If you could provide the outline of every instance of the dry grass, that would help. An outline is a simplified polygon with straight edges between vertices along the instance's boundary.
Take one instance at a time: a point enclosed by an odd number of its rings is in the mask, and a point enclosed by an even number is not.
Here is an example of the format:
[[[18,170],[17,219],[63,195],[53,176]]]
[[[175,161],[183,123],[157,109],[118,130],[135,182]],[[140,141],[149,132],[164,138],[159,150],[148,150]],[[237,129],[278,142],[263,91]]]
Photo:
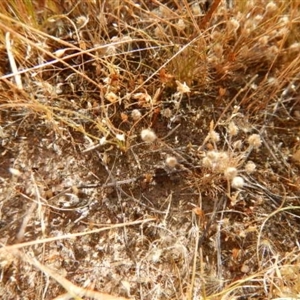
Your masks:
[[[298,1],[263,0],[241,1],[175,1],[103,1],[16,0],[0,2],[0,243],[0,299],[229,299],[295,299],[300,297],[299,224],[300,198],[300,112],[299,89],[300,9]]]

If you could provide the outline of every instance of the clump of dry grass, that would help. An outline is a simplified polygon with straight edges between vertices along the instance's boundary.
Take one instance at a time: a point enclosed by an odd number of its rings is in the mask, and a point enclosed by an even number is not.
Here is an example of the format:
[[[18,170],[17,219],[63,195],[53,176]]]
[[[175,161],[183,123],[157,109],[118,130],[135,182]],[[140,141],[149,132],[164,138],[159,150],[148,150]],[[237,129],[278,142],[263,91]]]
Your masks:
[[[0,189],[1,277],[0,292],[5,299],[27,298],[33,295],[35,299],[114,299],[118,297],[140,299],[270,299],[278,297],[299,297],[299,245],[296,236],[299,231],[299,174],[299,87],[299,4],[295,1],[211,1],[210,5],[204,1],[107,1],[29,1],[0,2],[0,124],[1,152]]]

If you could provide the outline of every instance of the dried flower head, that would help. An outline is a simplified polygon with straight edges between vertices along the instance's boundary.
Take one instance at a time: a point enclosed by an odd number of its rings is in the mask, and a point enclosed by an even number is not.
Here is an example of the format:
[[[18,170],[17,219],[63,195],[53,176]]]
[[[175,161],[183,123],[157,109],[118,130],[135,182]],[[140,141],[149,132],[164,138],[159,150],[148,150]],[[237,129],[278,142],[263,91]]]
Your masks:
[[[230,121],[228,128],[228,132],[230,136],[234,136],[237,135],[239,130],[235,123],[232,121],[231,123]]]
[[[248,141],[249,145],[253,147],[254,148],[259,148],[261,146],[262,142],[260,137],[261,136],[257,134],[253,134],[248,137]]]
[[[166,160],[166,165],[170,168],[175,168],[178,163],[177,158],[172,156],[173,157],[169,156],[171,157],[167,157]]]
[[[82,16],[77,17],[76,19],[76,23],[79,28],[82,28],[83,27],[88,23],[89,19],[85,16],[82,15]]]
[[[249,34],[254,31],[257,27],[257,23],[252,19],[249,19],[245,21],[244,26],[244,32],[248,34]]]
[[[212,130],[209,132],[209,138],[212,142],[216,143],[220,140],[220,136],[216,131]]]
[[[203,167],[206,168],[211,168],[213,167],[213,163],[211,159],[210,160],[207,156],[203,158],[202,163]]]
[[[183,84],[177,80],[176,79],[177,89],[178,93],[182,94],[187,93],[191,92],[190,91],[190,89],[185,82]]]
[[[117,102],[119,98],[118,97],[115,93],[111,92],[108,92],[105,96],[105,97],[109,102],[113,103]]]
[[[214,161],[218,160],[219,156],[220,155],[218,151],[215,151],[214,150],[207,152],[207,153],[206,157],[212,161]]]
[[[125,139],[125,135],[123,134],[116,134],[116,138],[120,141],[123,141],[124,143]]]
[[[131,116],[134,121],[136,121],[140,119],[142,115],[140,111],[141,110],[135,109],[133,109],[131,113]]]
[[[246,165],[245,166],[245,171],[249,174],[253,173],[255,171],[256,167],[255,163],[251,161],[248,161]]]
[[[277,5],[272,1],[270,2],[266,5],[266,11],[267,13],[271,13],[277,10]]]
[[[183,19],[179,19],[177,23],[177,28],[181,31],[183,31],[186,27],[185,23],[184,23]]]
[[[106,137],[102,137],[99,142],[100,145],[104,145],[108,142],[107,141]]]
[[[298,42],[296,42],[292,44],[291,45],[289,48],[289,50],[294,51],[299,51],[300,49],[300,43]]]
[[[245,183],[243,178],[239,176],[237,176],[233,178],[231,184],[232,188],[238,189],[243,188],[243,187]]]
[[[201,10],[200,6],[198,2],[197,2],[193,4],[191,8],[192,8],[192,11],[193,15],[199,15],[201,14]]]
[[[205,157],[203,158],[202,163],[203,167],[209,168],[216,173],[224,173],[225,169],[230,165],[230,158],[227,152],[222,151],[218,152],[219,151],[211,150],[213,151],[208,151]]]
[[[166,118],[171,118],[172,116],[172,112],[170,108],[165,108],[167,109],[163,109],[161,112],[161,115],[165,117]]]
[[[229,180],[235,178],[237,175],[237,169],[234,167],[229,167],[224,170],[224,174],[225,178]]]
[[[157,138],[157,137],[153,130],[149,129],[143,129],[141,132],[141,137],[143,141],[147,143],[151,143],[155,141]]]
[[[226,165],[228,165],[230,158],[227,152],[222,151],[220,152],[219,153],[218,160],[221,162],[223,166]]]

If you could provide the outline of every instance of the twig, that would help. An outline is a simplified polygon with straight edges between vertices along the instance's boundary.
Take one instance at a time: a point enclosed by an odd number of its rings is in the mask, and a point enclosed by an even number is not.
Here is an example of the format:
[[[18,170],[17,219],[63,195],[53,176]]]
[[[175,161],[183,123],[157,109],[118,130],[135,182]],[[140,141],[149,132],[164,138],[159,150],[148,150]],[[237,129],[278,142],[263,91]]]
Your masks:
[[[121,228],[125,226],[130,226],[135,225],[142,224],[154,221],[157,219],[153,217],[152,218],[148,218],[146,219],[129,222],[120,223],[118,224],[114,224],[110,226],[100,228],[84,232],[80,232],[71,234],[67,234],[59,236],[52,237],[39,240],[35,240],[8,246],[3,246],[5,247],[0,248],[0,253],[2,252],[7,253],[5,252],[10,251],[22,248],[39,244],[42,244],[59,240],[65,239],[69,239],[81,236],[87,235],[104,231],[119,228]]]
[[[16,84],[18,89],[22,90],[23,88],[20,74],[18,74],[18,69],[15,60],[12,50],[10,38],[10,32],[7,32],[5,36],[6,48],[9,61],[11,67],[12,73],[15,79]]]
[[[215,11],[219,5],[221,1],[222,0],[215,0],[206,14],[202,20],[199,26],[199,28],[204,29],[205,29],[205,28],[207,24],[211,19]]]

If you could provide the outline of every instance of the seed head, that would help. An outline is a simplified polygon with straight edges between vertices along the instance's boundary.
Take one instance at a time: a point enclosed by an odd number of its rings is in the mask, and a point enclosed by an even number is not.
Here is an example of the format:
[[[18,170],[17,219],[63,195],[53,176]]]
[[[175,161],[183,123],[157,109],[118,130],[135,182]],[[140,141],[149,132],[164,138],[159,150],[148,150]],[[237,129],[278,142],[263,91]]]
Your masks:
[[[220,153],[216,151],[212,150],[212,151],[207,152],[207,158],[211,160],[212,161],[217,161],[219,159]]]
[[[123,141],[124,143],[125,139],[125,135],[123,134],[116,134],[116,138],[120,141]]]
[[[234,136],[238,134],[238,130],[239,130],[237,126],[236,126],[234,122],[230,122],[228,128],[228,132],[230,136]]]
[[[262,142],[260,136],[257,134],[253,134],[248,137],[248,141],[249,145],[253,147],[254,148],[259,148],[261,146]]]
[[[165,108],[167,109],[162,110],[161,114],[166,118],[168,118],[168,119],[172,117],[172,112],[170,108]]]
[[[131,116],[134,121],[136,121],[140,119],[142,115],[140,111],[138,109],[134,109],[133,111],[132,109]]]
[[[77,16],[76,23],[78,27],[82,27],[87,24],[88,20],[89,19],[85,16],[79,16],[78,18]]]
[[[171,168],[173,169],[178,163],[177,158],[175,157],[167,157],[166,160],[166,165]]]
[[[141,132],[141,137],[143,141],[147,143],[151,143],[155,141],[157,138],[157,137],[153,130],[149,129],[143,129]]]
[[[190,93],[190,89],[184,81],[183,85],[180,81],[176,80],[178,94],[179,93],[181,94]]]
[[[202,163],[203,167],[207,168],[211,168],[213,167],[213,163],[207,156],[203,158]]]
[[[192,5],[192,11],[193,15],[196,15],[197,16],[201,14],[201,9],[199,4],[197,3],[196,3]]]
[[[229,164],[230,157],[227,155],[229,154],[223,151],[220,152],[212,150],[213,151],[208,151],[205,157],[203,158],[202,163],[203,167],[209,168],[213,170],[216,173],[223,173]]]
[[[266,11],[267,13],[271,13],[275,11],[277,9],[277,5],[272,1],[270,2],[266,5]]]
[[[241,189],[244,185],[244,179],[242,177],[238,176],[237,176],[233,178],[231,184],[232,188],[239,189]]]
[[[227,165],[230,159],[230,158],[227,152],[221,151],[220,153],[219,151],[218,159],[223,165]]]
[[[105,97],[109,102],[114,103],[118,101],[118,97],[115,93],[111,92],[108,92],[105,96]]]
[[[237,175],[237,169],[234,167],[229,167],[225,169],[224,174],[225,178],[228,179],[232,179],[236,177]]]
[[[296,42],[292,44],[289,48],[289,50],[294,51],[299,51],[300,47],[300,43],[298,42]]]
[[[255,163],[254,163],[251,161],[249,161],[245,166],[245,171],[249,174],[253,173],[255,171],[256,167]]]
[[[181,31],[183,31],[186,27],[186,26],[183,20],[181,19],[179,19],[177,23],[177,28]]]
[[[215,143],[219,141],[220,140],[220,136],[216,131],[212,130],[209,132],[209,137],[211,141]]]

